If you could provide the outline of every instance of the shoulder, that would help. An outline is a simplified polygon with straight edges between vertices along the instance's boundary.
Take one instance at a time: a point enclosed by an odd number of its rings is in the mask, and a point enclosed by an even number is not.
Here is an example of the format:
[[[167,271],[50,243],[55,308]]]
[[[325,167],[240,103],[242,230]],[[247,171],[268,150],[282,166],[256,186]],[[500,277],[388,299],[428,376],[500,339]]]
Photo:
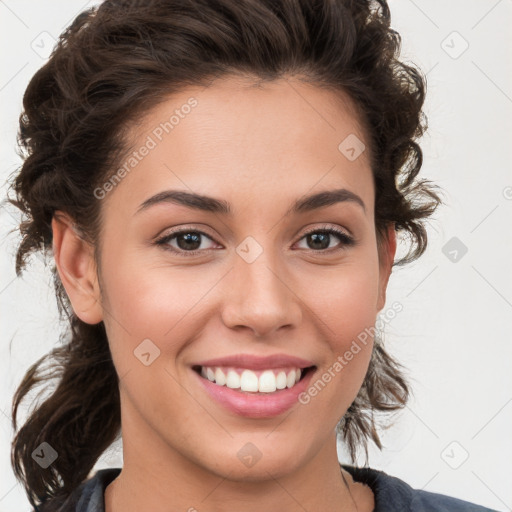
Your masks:
[[[374,493],[375,507],[374,512],[387,512],[392,504],[394,512],[497,512],[497,511],[466,501],[445,495],[412,488],[409,484],[382,471],[367,467],[361,468],[342,464],[343,468],[351,474],[354,480],[364,483],[370,487]]]
[[[121,468],[107,468],[105,469],[97,470],[93,476],[83,482],[74,489],[72,493],[64,497],[56,497],[44,502],[31,512],[104,512],[104,492],[109,483],[117,477],[121,471]]]
[[[495,511],[486,507],[452,497],[436,493],[420,490],[413,489],[413,496],[411,504],[411,512],[495,512]]]

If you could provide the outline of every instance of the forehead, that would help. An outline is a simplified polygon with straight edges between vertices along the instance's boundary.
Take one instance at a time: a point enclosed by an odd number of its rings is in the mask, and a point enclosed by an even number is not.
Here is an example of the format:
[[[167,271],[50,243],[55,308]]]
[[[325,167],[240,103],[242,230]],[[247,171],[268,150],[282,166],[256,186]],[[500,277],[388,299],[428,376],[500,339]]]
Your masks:
[[[134,201],[141,203],[150,195],[169,188],[217,196],[252,196],[256,199],[278,195],[283,200],[288,195],[296,197],[316,188],[321,189],[346,187],[366,196],[367,203],[373,196],[368,146],[357,111],[349,98],[341,93],[291,79],[284,79],[256,84],[244,78],[233,77],[216,81],[208,87],[188,87],[166,98],[142,117],[128,132],[131,149],[119,167],[124,167],[123,178],[109,199],[115,202],[115,197],[125,205]]]

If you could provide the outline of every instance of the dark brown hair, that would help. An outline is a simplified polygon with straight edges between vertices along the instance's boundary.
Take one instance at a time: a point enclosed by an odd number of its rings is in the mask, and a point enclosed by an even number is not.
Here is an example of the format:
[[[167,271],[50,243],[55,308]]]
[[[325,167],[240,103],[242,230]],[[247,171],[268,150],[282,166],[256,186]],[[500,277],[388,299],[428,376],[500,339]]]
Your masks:
[[[109,0],[80,14],[61,36],[47,63],[35,73],[24,94],[18,137],[22,165],[11,184],[17,197],[8,199],[25,215],[19,227],[22,238],[16,256],[16,273],[20,275],[31,252],[52,249],[51,219],[58,209],[71,215],[85,238],[94,245],[99,262],[100,204],[93,191],[113,174],[127,148],[126,129],[157,104],[188,85],[209,85],[214,80],[234,73],[268,81],[290,75],[350,97],[367,132],[375,189],[375,221],[379,242],[390,222],[411,241],[408,253],[393,265],[402,265],[419,257],[427,247],[426,221],[441,201],[430,181],[416,179],[422,164],[422,152],[416,141],[428,126],[422,110],[427,82],[418,69],[399,61],[401,36],[390,27],[390,12],[385,0],[156,0],[152,1]],[[55,380],[56,388],[32,411],[12,442],[11,461],[16,477],[22,481],[32,506],[44,501],[60,504],[89,474],[99,457],[120,434],[120,402],[117,377],[103,323],[88,325],[76,317],[53,264],[52,268],[59,311],[69,324],[60,345],[30,367],[14,395],[12,413],[14,430],[19,403],[35,386]],[[355,462],[357,447],[364,446],[367,457],[367,439],[371,439],[381,448],[373,412],[395,411],[406,405],[410,392],[400,364],[388,355],[377,336],[363,387],[338,426]],[[47,469],[40,468],[31,455],[42,442],[48,442],[59,455]]]

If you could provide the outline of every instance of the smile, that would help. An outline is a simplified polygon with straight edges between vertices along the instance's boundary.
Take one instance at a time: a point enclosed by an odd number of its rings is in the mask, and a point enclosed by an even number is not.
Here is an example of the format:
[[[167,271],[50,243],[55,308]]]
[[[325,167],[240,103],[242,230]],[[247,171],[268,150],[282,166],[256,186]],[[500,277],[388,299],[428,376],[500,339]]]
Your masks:
[[[207,396],[224,409],[235,415],[257,419],[270,418],[282,414],[299,403],[298,398],[308,387],[312,377],[316,370],[316,365],[304,368],[286,367],[256,370],[252,370],[241,367],[225,367],[193,365],[192,369],[201,388],[205,391]]]
[[[299,368],[277,368],[256,371],[241,368],[213,367],[200,367],[200,375],[219,386],[225,386],[232,389],[239,389],[244,392],[274,393],[275,391],[293,387],[300,379],[303,371]]]

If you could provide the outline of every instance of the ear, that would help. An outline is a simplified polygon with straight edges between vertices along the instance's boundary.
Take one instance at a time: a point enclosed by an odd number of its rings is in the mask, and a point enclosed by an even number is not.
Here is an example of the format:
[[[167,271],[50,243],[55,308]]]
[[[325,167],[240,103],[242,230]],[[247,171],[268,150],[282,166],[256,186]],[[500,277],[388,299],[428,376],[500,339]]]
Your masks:
[[[96,324],[103,320],[103,313],[101,305],[101,297],[94,258],[93,247],[79,233],[70,216],[64,212],[56,211],[52,220],[53,242],[53,254],[57,270],[75,313],[81,320],[89,324]]]
[[[377,304],[377,312],[381,311],[384,307],[386,300],[386,293],[388,281],[392,271],[392,267],[396,251],[396,240],[395,223],[389,223],[385,236],[382,239],[379,249],[379,292]]]

